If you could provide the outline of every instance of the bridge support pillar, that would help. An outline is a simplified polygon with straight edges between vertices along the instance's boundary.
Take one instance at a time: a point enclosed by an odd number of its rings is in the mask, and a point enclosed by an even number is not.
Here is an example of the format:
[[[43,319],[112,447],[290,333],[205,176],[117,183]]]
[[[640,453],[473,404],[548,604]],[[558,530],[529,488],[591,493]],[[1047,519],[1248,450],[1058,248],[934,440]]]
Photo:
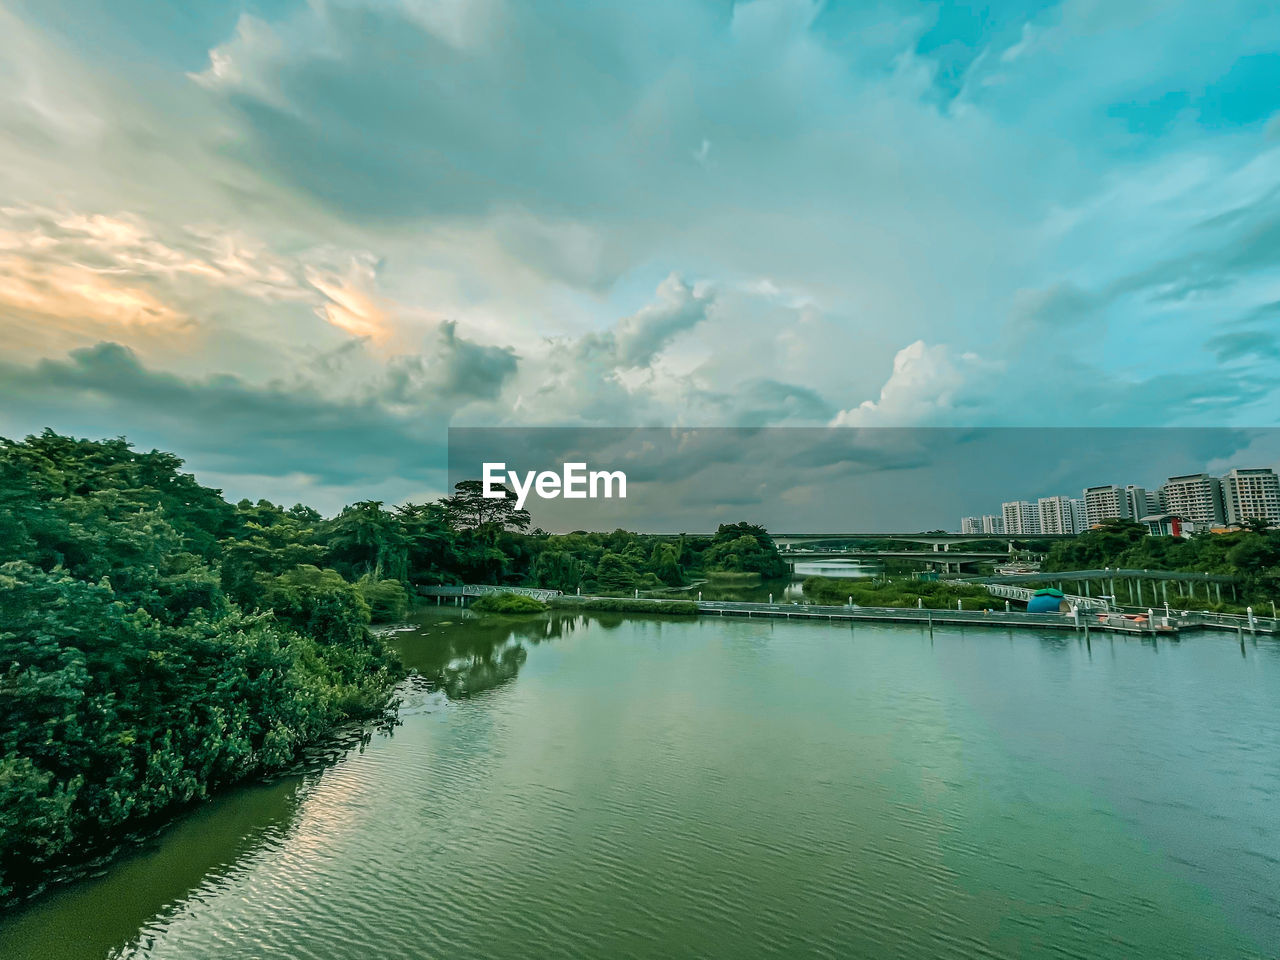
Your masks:
[[[1218,604],[1221,604],[1222,600],[1221,595],[1221,583],[1215,583],[1215,590]]]

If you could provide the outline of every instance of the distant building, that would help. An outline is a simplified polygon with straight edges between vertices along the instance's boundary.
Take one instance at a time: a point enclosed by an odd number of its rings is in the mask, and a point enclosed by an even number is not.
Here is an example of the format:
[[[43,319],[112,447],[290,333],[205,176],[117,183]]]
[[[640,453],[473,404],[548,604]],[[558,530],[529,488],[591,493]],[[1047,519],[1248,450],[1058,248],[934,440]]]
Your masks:
[[[1210,526],[1223,523],[1224,517],[1222,483],[1220,479],[1204,473],[1170,477],[1160,489],[1161,511],[1190,521],[1198,526]]]
[[[1004,534],[1005,530],[1003,516],[989,515],[982,516],[982,532],[989,534]]]
[[[1077,534],[1081,533],[1089,529],[1089,524],[1087,518],[1086,506],[1084,498],[1072,498],[1070,501],[1073,519],[1073,532]]]
[[[974,516],[962,517],[960,530],[961,534],[977,534],[982,533],[981,518]]]
[[[1143,487],[1131,484],[1125,487],[1125,494],[1131,518],[1138,519],[1146,516],[1158,514],[1160,510],[1159,498],[1156,492],[1147,490]]]
[[[1173,514],[1164,513],[1145,516],[1140,518],[1140,522],[1147,526],[1149,535],[1160,536],[1188,537],[1198,529],[1195,524]]]
[[[1040,534],[1072,534],[1078,532],[1075,525],[1075,517],[1070,497],[1052,496],[1039,499],[1037,505],[1039,520]]]
[[[1264,519],[1274,524],[1280,521],[1280,477],[1270,468],[1247,469],[1235,468],[1221,478],[1224,513],[1226,522],[1230,524],[1240,524],[1250,519]]]
[[[1002,517],[1005,535],[1038,535],[1041,531],[1037,504],[1026,501],[1016,501],[1002,503]]]
[[[1091,527],[1110,519],[1129,519],[1133,517],[1125,489],[1115,485],[1101,485],[1087,488],[1083,492],[1087,525]]]

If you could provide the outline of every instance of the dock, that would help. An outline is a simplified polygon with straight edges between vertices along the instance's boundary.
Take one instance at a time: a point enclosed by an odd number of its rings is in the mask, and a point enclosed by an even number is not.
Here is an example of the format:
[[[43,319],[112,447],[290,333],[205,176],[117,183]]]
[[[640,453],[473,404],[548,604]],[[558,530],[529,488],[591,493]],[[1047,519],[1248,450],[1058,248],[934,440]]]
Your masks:
[[[772,603],[691,600],[700,616],[895,623],[925,626],[972,626],[1110,633],[1145,636],[1171,636],[1190,631],[1209,630],[1249,636],[1280,636],[1280,621],[1273,618],[1239,616],[1198,611],[1154,610],[1149,614],[1132,610],[1103,612],[1085,607],[1074,613],[1032,613],[1016,610],[977,610],[882,607],[796,603]],[[495,593],[523,593],[547,601],[563,595],[560,591],[489,585],[455,585],[419,588],[420,594],[465,605],[467,599]],[[641,612],[646,604],[660,605],[671,598],[636,598],[624,598]],[[581,600],[615,600],[620,598],[581,596]]]

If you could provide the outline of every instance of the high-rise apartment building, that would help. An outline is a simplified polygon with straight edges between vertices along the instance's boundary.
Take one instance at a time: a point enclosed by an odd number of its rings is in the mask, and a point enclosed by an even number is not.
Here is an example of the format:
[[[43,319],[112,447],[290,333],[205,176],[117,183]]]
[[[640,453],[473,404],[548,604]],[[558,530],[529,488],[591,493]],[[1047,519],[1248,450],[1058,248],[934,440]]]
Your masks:
[[[1083,491],[1087,526],[1091,527],[1106,520],[1132,517],[1125,489],[1115,485],[1102,485],[1087,488]]]
[[[960,530],[961,534],[977,534],[982,532],[981,525],[981,518],[973,516],[962,517]]]
[[[1073,519],[1073,531],[1078,534],[1083,532],[1089,529],[1085,500],[1082,498],[1071,498],[1070,502]]]
[[[1052,496],[1039,499],[1037,504],[1040,529],[1041,534],[1072,534],[1077,532],[1071,498],[1063,496]]]
[[[1129,516],[1135,520],[1160,513],[1160,504],[1158,494],[1154,491],[1150,491],[1140,486],[1130,484],[1125,487],[1125,494],[1129,510]]]
[[[1224,517],[1222,483],[1220,479],[1204,473],[1170,477],[1160,489],[1160,499],[1163,512],[1171,514],[1199,525],[1210,526],[1223,523]]]
[[[1037,504],[1026,501],[1016,501],[1002,503],[1002,516],[1005,535],[1032,535],[1040,533],[1040,524]]]
[[[1004,534],[1005,532],[1003,517],[994,515],[984,515],[982,518],[982,532],[989,534]]]
[[[1255,518],[1264,519],[1273,523],[1280,521],[1280,478],[1271,468],[1246,469],[1234,468],[1221,478],[1223,504],[1226,523],[1237,524]]]

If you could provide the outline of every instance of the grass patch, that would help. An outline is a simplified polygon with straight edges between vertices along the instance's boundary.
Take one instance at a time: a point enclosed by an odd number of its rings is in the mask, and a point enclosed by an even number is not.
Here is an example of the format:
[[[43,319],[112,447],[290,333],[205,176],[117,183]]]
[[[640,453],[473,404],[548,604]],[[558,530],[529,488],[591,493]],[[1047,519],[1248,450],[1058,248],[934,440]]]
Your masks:
[[[709,581],[721,585],[729,584],[742,585],[751,585],[760,583],[762,579],[761,573],[755,572],[729,571],[714,570],[705,572],[705,576]]]
[[[472,611],[483,613],[510,614],[525,614],[542,612],[548,609],[547,604],[537,598],[523,594],[507,593],[487,594],[478,598],[471,606]]]
[[[967,610],[1000,609],[1004,602],[992,596],[984,587],[977,585],[961,585],[911,579],[891,580],[865,580],[830,578],[814,576],[805,579],[803,586],[805,598],[813,602],[823,604],[846,604],[851,595],[855,604],[862,606],[906,608],[916,607],[921,600],[924,608],[939,609],[956,609],[957,601]]]

